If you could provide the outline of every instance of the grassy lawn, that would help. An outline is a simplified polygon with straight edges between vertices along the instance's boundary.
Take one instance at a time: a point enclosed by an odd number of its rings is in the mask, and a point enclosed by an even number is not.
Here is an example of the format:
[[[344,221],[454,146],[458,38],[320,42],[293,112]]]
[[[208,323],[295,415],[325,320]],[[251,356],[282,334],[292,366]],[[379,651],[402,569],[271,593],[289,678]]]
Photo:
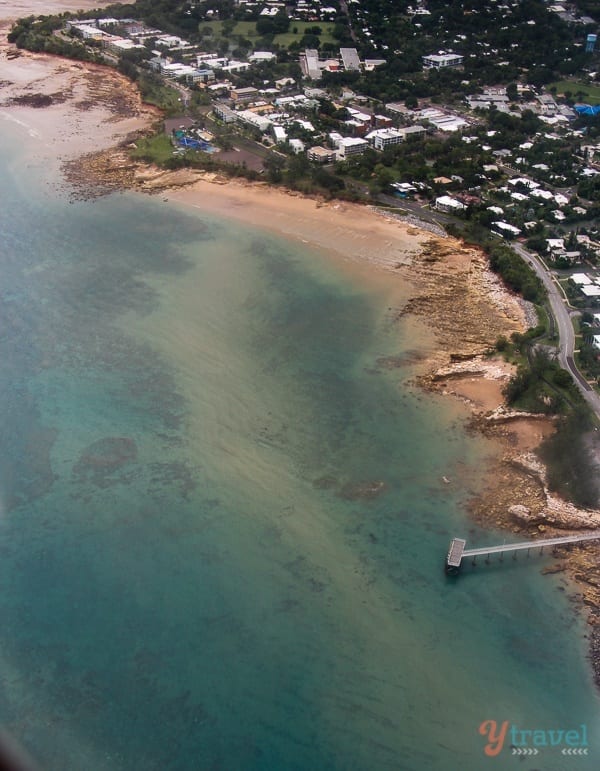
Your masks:
[[[241,35],[250,39],[257,36],[256,30],[256,26],[254,22],[245,22],[241,21],[236,23],[232,35]],[[199,24],[199,30],[201,34],[206,30],[210,29],[212,32],[212,37],[219,40],[222,36],[222,32],[223,22],[219,21],[206,21]]]
[[[299,41],[305,33],[306,29],[316,26],[320,27],[322,31],[320,38],[322,44],[328,43],[335,44],[336,40],[331,33],[335,26],[331,23],[293,21],[290,24],[289,32],[281,34],[275,35],[274,39],[274,43],[284,47],[288,46],[295,41]],[[238,21],[233,29],[231,37],[241,36],[253,42],[254,42],[260,37],[256,30],[256,23],[251,21]],[[212,37],[207,39],[219,40],[223,37],[222,32],[223,22],[219,21],[211,21],[209,22],[202,22],[199,26],[200,32],[208,28],[212,29]]]
[[[132,157],[136,159],[140,159],[153,162],[160,166],[173,156],[174,149],[168,136],[164,132],[151,137],[138,140],[136,149],[132,152]]]
[[[336,40],[331,33],[334,27],[333,23],[292,21],[288,32],[283,34],[276,35],[273,42],[286,47],[292,43],[301,39],[307,28],[318,26],[323,31],[319,37],[321,44],[336,44]],[[296,34],[293,30],[297,30]]]
[[[552,328],[547,309],[543,306],[536,306],[536,310],[538,318],[538,325],[543,326],[546,331],[543,340],[543,344],[547,346],[556,347],[558,344],[558,338],[550,333]]]
[[[593,104],[600,104],[600,85],[596,85],[570,80],[564,80],[551,83],[547,88],[549,91],[554,86],[558,94],[564,94],[566,90],[571,92],[572,98],[576,98],[576,93],[581,92],[584,96],[584,101]]]
[[[144,102],[155,105],[163,109],[169,114],[178,113],[182,109],[179,92],[171,87],[158,82],[156,78],[147,78],[142,76],[138,82],[141,94]]]

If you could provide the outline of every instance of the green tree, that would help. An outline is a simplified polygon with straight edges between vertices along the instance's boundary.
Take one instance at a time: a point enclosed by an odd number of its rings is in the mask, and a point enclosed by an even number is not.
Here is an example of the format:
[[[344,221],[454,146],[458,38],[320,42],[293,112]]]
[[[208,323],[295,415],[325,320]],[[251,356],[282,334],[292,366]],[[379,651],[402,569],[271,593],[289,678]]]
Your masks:
[[[274,153],[269,153],[263,163],[267,180],[272,183],[277,184],[281,183],[283,176],[283,171],[285,164],[285,159]]]

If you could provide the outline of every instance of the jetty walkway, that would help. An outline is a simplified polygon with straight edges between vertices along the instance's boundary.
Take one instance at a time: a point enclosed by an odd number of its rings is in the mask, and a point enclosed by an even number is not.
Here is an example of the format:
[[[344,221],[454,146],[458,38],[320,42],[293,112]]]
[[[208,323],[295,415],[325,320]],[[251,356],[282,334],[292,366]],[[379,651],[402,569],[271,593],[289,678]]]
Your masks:
[[[553,547],[595,540],[600,540],[600,531],[594,531],[575,535],[530,541],[471,549],[466,549],[466,539],[454,538],[451,542],[446,561],[446,572],[450,574],[458,574],[463,558],[473,558],[474,563],[476,557],[485,555],[487,563],[491,554],[500,554],[500,560],[505,553],[512,553],[515,559],[517,551],[527,551],[527,557],[532,549],[539,549],[539,553],[543,553],[544,547]]]

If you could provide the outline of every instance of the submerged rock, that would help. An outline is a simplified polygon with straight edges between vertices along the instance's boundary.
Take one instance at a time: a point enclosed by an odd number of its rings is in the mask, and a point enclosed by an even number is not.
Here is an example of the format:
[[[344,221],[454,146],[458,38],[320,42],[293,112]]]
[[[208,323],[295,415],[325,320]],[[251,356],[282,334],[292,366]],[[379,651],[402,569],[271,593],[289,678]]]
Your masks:
[[[137,459],[137,448],[133,439],[125,437],[105,437],[89,445],[81,454],[78,461],[73,468],[73,474],[81,481],[89,481],[98,486],[104,487],[119,480],[114,478],[115,472],[120,472],[124,467]]]
[[[383,481],[366,481],[357,483],[348,483],[343,486],[339,492],[339,496],[347,500],[373,499],[379,496],[385,490],[386,486]]]

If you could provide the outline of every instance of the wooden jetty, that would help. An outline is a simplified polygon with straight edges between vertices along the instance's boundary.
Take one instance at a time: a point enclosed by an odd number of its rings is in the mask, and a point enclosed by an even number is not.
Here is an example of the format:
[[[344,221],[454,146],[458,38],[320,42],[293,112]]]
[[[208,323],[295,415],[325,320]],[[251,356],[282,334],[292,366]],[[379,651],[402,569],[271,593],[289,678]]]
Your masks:
[[[455,537],[451,542],[446,561],[446,573],[453,575],[458,574],[463,558],[472,558],[474,565],[478,556],[486,556],[487,563],[491,554],[499,554],[501,561],[505,553],[511,553],[515,559],[517,551],[526,551],[528,557],[532,549],[538,549],[541,555],[546,547],[553,548],[559,546],[595,540],[600,540],[600,530],[563,537],[559,537],[494,546],[471,549],[466,549],[466,540]]]

